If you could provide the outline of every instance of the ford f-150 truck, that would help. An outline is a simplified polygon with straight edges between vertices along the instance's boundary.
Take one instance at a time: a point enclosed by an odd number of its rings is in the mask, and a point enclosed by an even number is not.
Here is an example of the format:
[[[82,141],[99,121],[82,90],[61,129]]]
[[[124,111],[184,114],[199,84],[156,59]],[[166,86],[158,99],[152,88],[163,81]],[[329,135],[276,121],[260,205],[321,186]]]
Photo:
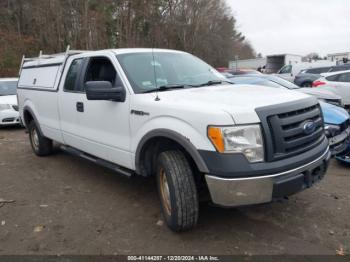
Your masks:
[[[324,177],[330,157],[329,146],[324,133],[322,112],[316,99],[305,94],[287,90],[278,90],[268,87],[257,88],[247,85],[232,87],[216,70],[195,56],[181,51],[154,49],[118,49],[87,52],[68,50],[64,54],[42,55],[37,58],[23,58],[18,86],[19,107],[21,118],[29,133],[29,137],[34,153],[39,156],[46,156],[52,153],[53,141],[61,145],[64,150],[110,168],[126,176],[137,175],[156,178],[162,211],[169,227],[175,231],[190,229],[196,225],[199,212],[199,202],[203,196],[209,196],[212,203],[224,207],[233,207],[265,203],[291,195],[311,186]]]

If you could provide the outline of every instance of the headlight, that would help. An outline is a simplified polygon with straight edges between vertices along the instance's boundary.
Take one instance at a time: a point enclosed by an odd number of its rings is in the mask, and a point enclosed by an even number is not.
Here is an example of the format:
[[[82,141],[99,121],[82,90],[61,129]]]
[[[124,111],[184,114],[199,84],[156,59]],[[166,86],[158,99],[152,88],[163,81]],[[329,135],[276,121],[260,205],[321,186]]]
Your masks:
[[[208,129],[208,136],[211,141],[217,150],[221,153],[243,153],[247,159],[251,162],[260,162],[264,160],[264,155],[263,140],[260,125],[247,125],[243,126],[218,127],[210,126]]]
[[[2,111],[6,110],[11,109],[11,105],[7,104],[0,104],[0,111]]]
[[[325,133],[326,137],[329,138],[336,136],[340,131],[340,126],[336,125],[326,124],[324,125]]]

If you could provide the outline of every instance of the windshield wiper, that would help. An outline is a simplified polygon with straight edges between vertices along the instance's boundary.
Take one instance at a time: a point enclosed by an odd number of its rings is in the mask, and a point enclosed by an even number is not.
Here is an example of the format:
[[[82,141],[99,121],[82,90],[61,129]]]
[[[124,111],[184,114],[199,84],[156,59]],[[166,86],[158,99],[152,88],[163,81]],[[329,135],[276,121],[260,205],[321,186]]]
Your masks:
[[[217,85],[225,83],[233,84],[232,82],[223,80],[212,80],[205,83],[197,85],[192,85],[186,84],[188,85],[183,84],[175,85],[166,85],[160,86],[160,87],[145,91],[142,93],[147,93],[158,92],[167,91],[175,89],[182,89],[188,87],[201,87],[206,86]]]
[[[186,85],[162,85],[164,86],[160,86],[160,87],[145,91],[142,93],[147,93],[158,92],[167,91],[175,89],[182,89],[186,87]]]
[[[201,87],[208,86],[217,85],[225,83],[233,84],[232,82],[223,80],[212,80],[210,81],[209,81],[205,83],[197,85],[193,85],[193,87]]]

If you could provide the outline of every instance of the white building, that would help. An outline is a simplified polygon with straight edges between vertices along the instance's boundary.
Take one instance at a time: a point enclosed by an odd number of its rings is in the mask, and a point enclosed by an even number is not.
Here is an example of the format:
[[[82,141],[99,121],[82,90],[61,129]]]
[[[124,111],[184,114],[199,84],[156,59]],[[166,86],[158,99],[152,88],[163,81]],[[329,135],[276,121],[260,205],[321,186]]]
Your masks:
[[[331,61],[335,61],[338,62],[339,60],[339,63],[343,63],[343,60],[344,58],[349,60],[350,62],[350,52],[345,52],[341,53],[337,53],[329,54],[327,55],[327,59]]]

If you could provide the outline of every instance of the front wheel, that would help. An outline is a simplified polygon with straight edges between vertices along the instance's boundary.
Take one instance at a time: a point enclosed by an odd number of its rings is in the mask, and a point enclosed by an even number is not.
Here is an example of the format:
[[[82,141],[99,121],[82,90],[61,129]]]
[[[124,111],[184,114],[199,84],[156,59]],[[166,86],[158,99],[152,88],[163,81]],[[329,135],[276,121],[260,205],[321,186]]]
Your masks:
[[[158,158],[157,169],[157,180],[158,190],[160,198],[162,211],[167,224],[172,231],[184,231],[193,228],[197,223],[199,211],[197,190],[192,170],[190,164],[183,153],[180,151],[167,151],[160,154]]]
[[[39,156],[46,156],[51,154],[53,150],[53,145],[52,140],[49,139],[43,136],[38,129],[34,121],[31,121],[28,126],[29,136],[31,146],[35,154]]]

